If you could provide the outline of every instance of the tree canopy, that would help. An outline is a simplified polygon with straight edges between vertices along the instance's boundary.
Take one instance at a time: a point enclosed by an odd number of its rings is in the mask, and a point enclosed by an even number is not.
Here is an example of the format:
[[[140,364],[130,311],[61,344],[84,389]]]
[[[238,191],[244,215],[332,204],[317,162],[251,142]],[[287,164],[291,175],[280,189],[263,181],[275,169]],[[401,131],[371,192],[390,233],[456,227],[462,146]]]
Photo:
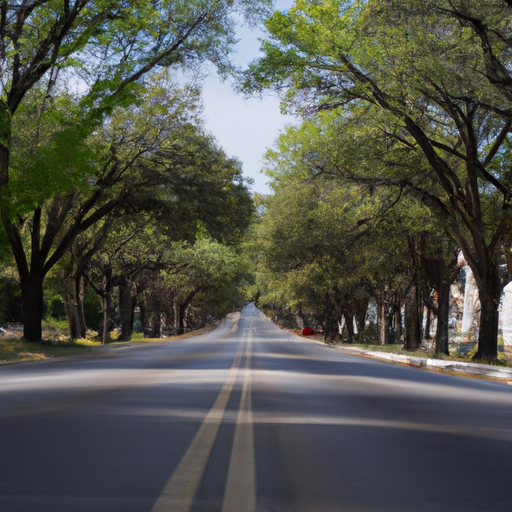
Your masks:
[[[178,71],[194,68],[207,61],[214,63],[222,75],[231,69],[229,55],[234,41],[235,13],[253,23],[268,11],[268,1],[248,2],[244,0],[151,1],[119,2],[87,0],[65,1],[56,0],[30,1],[4,2],[0,7],[0,59],[2,63],[0,110],[0,210],[5,233],[12,250],[20,279],[25,336],[33,341],[41,338],[40,322],[43,312],[43,283],[46,275],[61,260],[77,238],[117,208],[143,209],[141,189],[164,187],[164,174],[176,198],[190,194],[190,200],[174,207],[177,223],[194,214],[196,223],[209,221],[213,236],[224,237],[229,244],[239,241],[245,226],[237,220],[250,218],[252,206],[237,162],[227,158],[210,137],[197,128],[197,102],[191,89],[186,93],[166,84],[158,90],[151,87],[157,70]],[[172,201],[165,201],[170,215]],[[232,220],[232,230],[223,227]],[[177,93],[183,98],[175,102]]]
[[[269,37],[262,44],[264,56],[252,65],[245,74],[243,85],[249,92],[272,88],[281,92],[288,108],[306,116],[327,110],[339,113],[332,129],[338,130],[340,142],[335,172],[345,179],[355,179],[395,188],[419,200],[449,229],[476,276],[482,305],[478,357],[491,360],[497,355],[497,313],[500,296],[499,261],[501,246],[510,231],[510,89],[510,22],[512,7],[506,2],[415,2],[393,2],[328,0],[324,2],[298,0],[287,12],[276,12],[265,22]]]

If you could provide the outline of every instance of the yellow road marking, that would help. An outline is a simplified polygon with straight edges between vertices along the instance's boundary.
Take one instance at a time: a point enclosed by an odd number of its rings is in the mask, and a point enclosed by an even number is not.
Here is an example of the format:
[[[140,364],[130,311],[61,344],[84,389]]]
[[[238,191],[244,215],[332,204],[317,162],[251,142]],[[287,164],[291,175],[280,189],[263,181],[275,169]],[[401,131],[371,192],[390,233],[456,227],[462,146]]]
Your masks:
[[[194,496],[208,460],[231,393],[236,379],[242,355],[242,344],[239,344],[228,378],[211,409],[207,415],[188,449],[153,507],[151,512],[189,512]]]
[[[251,395],[251,379],[250,375],[252,334],[252,322],[251,320],[246,348],[246,360],[242,393],[238,414],[233,443],[223,503],[222,512],[254,512],[256,503],[254,443]]]

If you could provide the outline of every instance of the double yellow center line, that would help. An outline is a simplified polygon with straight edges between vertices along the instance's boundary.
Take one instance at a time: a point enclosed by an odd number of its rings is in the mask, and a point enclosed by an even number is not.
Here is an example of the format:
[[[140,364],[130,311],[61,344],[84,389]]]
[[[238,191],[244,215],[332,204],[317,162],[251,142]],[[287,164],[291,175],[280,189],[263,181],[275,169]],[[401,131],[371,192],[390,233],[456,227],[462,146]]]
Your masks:
[[[223,503],[222,512],[254,512],[256,503],[255,478],[254,443],[252,413],[250,368],[251,362],[252,329],[249,330],[246,348],[246,360],[242,392],[233,443]]]
[[[240,364],[245,350],[245,366],[242,393],[237,419],[223,503],[222,512],[254,512],[256,499],[255,488],[255,472],[250,380],[250,371],[252,344],[252,321],[248,329],[247,342],[239,344],[227,379],[211,409],[206,416],[191,444],[153,507],[151,512],[188,512],[192,505],[195,494],[209,458],[232,391],[240,369]]]

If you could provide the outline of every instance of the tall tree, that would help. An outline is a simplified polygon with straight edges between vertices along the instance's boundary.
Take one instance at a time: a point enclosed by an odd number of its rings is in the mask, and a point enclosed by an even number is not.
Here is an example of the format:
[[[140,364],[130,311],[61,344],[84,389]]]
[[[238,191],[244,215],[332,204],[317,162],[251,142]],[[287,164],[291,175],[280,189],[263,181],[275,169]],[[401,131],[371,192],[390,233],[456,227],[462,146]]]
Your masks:
[[[106,144],[106,167],[110,176],[104,180],[102,194],[98,196],[96,188],[85,187],[80,193],[76,192],[73,206],[65,217],[60,218],[60,232],[66,234],[87,203],[99,213],[98,221],[75,238],[64,259],[64,279],[70,334],[73,338],[85,332],[78,298],[86,277],[90,280],[93,272],[97,278],[91,283],[105,300],[116,285],[122,295],[137,274],[147,269],[160,270],[166,268],[166,252],[171,241],[182,240],[194,241],[197,234],[205,230],[224,243],[236,245],[250,222],[253,209],[252,201],[237,161],[227,158],[211,137],[204,134],[196,116],[197,97],[194,91],[162,87],[157,84],[142,94],[138,105],[123,109],[116,109],[108,122],[91,137],[97,145]],[[47,214],[45,218],[58,225],[59,220]],[[129,328],[123,330],[123,336],[129,339]],[[97,199],[96,203],[90,200],[95,194]],[[109,283],[106,292],[102,283]],[[110,309],[105,301],[105,312]],[[55,252],[62,246],[56,245]]]
[[[335,141],[326,139],[320,123],[305,123],[299,128],[293,127],[279,138],[276,150],[268,152],[269,173],[274,194],[265,201],[258,228],[258,249],[260,253],[260,275],[265,283],[265,276],[268,272],[276,281],[261,298],[272,303],[276,285],[281,284],[280,296],[282,303],[296,312],[314,311],[324,329],[330,331],[345,317],[348,340],[352,339],[352,325],[355,317],[362,336],[369,296],[373,296],[379,305],[379,323],[382,327],[381,343],[387,343],[386,305],[390,298],[399,293],[410,265],[409,252],[402,233],[404,225],[399,230],[390,218],[400,194],[373,186],[334,179],[327,173],[328,165],[323,157],[340,151]],[[404,265],[404,255],[400,253],[401,246],[407,261]]]
[[[216,297],[222,294],[223,289],[227,287],[232,289],[232,284],[238,282],[247,271],[243,258],[236,254],[232,248],[212,240],[208,237],[202,237],[194,245],[178,243],[173,244],[173,266],[168,269],[164,276],[166,284],[171,291],[174,299],[174,307],[175,319],[174,324],[177,334],[183,334],[185,327],[184,322],[186,310],[197,295],[203,294],[203,302],[206,298],[205,293],[214,292]]]
[[[0,9],[0,47],[2,98],[0,102],[0,214],[16,260],[22,291],[25,338],[36,340],[41,338],[42,284],[45,276],[78,234],[88,228],[101,215],[93,208],[104,187],[112,178],[110,171],[91,181],[95,192],[73,224],[60,239],[58,249],[52,250],[58,228],[50,221],[42,232],[43,203],[36,190],[32,208],[30,252],[26,252],[18,220],[20,212],[13,207],[17,200],[16,193],[11,186],[13,174],[20,171],[12,166],[12,126],[18,111],[30,92],[37,87],[46,91],[43,100],[46,105],[67,84],[68,91],[78,89],[78,101],[73,116],[67,119],[68,126],[59,137],[61,150],[67,146],[62,141],[83,139],[95,130],[116,105],[126,105],[136,102],[143,78],[156,67],[190,66],[210,59],[224,73],[229,67],[228,54],[233,42],[234,24],[233,13],[239,11],[253,20],[265,10],[266,0],[248,3],[243,0],[145,1],[115,2],[111,0],[30,0],[21,2],[2,2]],[[49,208],[57,219],[65,217],[73,203],[74,192],[62,188],[56,180],[53,198],[43,198],[50,201]],[[76,161],[60,168],[66,173],[76,173]]]
[[[479,288],[482,308],[477,358],[491,360],[497,357],[497,314],[500,296],[499,267],[500,244],[510,227],[510,203],[511,197],[509,132],[512,125],[509,90],[511,7],[502,2],[482,2],[472,8],[468,2],[393,2],[328,0],[324,2],[298,0],[287,13],[277,12],[266,22],[270,37],[263,45],[265,56],[252,66],[246,76],[245,87],[252,90],[270,87],[286,90],[289,103],[308,113],[324,109],[336,109],[345,113],[340,123],[360,123],[353,106],[370,113],[366,118],[367,122],[379,130],[380,136],[366,140],[386,140],[389,156],[383,160],[383,178],[390,179],[421,201],[449,228],[473,270]],[[419,166],[402,167],[392,155],[397,149],[421,156]]]

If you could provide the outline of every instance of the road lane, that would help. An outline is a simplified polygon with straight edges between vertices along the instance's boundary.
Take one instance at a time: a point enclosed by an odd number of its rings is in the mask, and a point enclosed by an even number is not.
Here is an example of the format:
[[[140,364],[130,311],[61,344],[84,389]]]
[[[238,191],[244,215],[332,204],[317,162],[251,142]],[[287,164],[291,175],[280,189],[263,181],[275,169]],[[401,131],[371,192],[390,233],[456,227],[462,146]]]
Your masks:
[[[243,382],[240,402],[234,435],[225,491],[223,501],[222,512],[254,512],[256,504],[255,458],[252,410],[251,366],[252,354],[253,327],[252,317],[248,326],[245,356],[245,367],[243,375]]]
[[[509,511],[512,501],[512,489],[509,484],[512,455],[512,388],[502,383],[464,379],[349,356],[338,350],[283,332],[266,319],[251,305],[238,317],[233,315],[215,332],[185,340],[117,349],[97,357],[0,367],[0,511],[188,511],[192,512],[403,511]]]

